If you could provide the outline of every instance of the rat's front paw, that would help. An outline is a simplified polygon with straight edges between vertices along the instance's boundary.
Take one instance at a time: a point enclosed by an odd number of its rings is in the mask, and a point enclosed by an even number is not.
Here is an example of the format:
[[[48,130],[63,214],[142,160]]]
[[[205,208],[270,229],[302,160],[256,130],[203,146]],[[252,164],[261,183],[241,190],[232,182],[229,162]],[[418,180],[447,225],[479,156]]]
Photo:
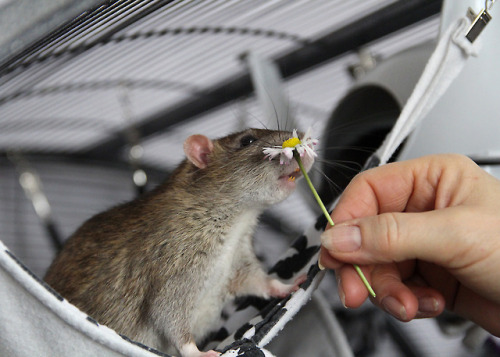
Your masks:
[[[194,342],[190,342],[182,346],[179,350],[180,353],[182,357],[219,357],[220,353],[213,350],[207,351],[208,352],[203,352],[199,351],[199,350]]]
[[[199,351],[194,354],[187,355],[186,357],[220,357],[221,354],[220,353],[213,350],[208,350],[210,351],[203,352]]]
[[[293,292],[297,291],[299,289],[299,285],[303,283],[307,279],[307,275],[303,274],[296,279],[293,284],[286,284],[282,282],[277,279],[271,279],[268,284],[269,290],[269,296],[279,298],[284,298]]]

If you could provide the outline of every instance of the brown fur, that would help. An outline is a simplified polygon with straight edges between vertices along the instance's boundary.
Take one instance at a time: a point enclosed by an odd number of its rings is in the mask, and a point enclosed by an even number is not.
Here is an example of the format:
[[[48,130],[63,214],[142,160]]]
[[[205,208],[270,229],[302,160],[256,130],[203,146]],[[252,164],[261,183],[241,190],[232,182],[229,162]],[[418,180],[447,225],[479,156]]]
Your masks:
[[[139,198],[94,216],[82,225],[69,239],[48,270],[44,280],[72,303],[100,322],[131,338],[160,349],[173,345],[178,349],[191,341],[203,338],[207,327],[228,300],[237,295],[252,293],[261,296],[269,296],[277,284],[263,272],[253,252],[251,240],[258,216],[266,207],[287,197],[291,190],[277,187],[277,180],[288,168],[279,165],[279,160],[263,160],[262,147],[279,145],[292,134],[265,130],[250,129],[215,141],[205,169],[199,169],[187,160],[183,161],[166,182]],[[241,147],[241,137],[251,135],[259,140],[246,147]],[[280,293],[292,291],[292,287],[282,284]],[[212,286],[217,286],[218,291],[212,291]]]

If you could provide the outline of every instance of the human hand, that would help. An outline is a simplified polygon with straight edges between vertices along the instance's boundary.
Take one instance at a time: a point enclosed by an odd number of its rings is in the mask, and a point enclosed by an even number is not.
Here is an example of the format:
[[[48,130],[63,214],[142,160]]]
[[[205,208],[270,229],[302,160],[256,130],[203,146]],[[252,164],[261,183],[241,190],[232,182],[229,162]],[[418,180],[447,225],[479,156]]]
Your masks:
[[[358,307],[367,299],[368,293],[351,264],[360,264],[377,295],[372,301],[402,321],[439,315],[445,308],[477,323],[495,335],[500,336],[500,181],[488,174],[469,159],[459,155],[434,155],[418,159],[390,164],[361,173],[349,184],[332,214],[336,226],[330,227],[323,233],[320,260],[321,265],[335,270],[339,283],[339,294],[346,307]]]

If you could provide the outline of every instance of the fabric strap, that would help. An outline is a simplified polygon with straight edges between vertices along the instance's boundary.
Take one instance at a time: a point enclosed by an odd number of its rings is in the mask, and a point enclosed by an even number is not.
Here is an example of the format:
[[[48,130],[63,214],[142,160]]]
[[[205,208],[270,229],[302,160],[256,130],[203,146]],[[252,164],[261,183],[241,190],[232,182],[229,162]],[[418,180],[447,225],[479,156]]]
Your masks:
[[[395,151],[417,125],[429,112],[459,74],[470,56],[476,56],[478,51],[478,42],[471,43],[466,37],[471,24],[470,20],[464,17],[452,24],[440,39],[423,72],[412,93],[404,107],[394,127],[374,155],[380,160],[373,160],[379,165],[386,164]]]

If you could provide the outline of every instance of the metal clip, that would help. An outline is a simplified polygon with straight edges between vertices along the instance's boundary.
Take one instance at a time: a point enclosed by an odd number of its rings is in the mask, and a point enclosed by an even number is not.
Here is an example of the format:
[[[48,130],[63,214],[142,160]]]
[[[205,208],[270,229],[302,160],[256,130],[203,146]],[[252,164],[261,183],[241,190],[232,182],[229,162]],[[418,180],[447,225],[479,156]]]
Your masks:
[[[472,18],[472,23],[465,37],[472,43],[474,42],[489,22],[493,17],[488,13],[487,8],[491,9],[492,3],[488,8],[488,0],[485,4],[485,9],[482,9],[477,16],[471,8],[468,9],[468,16]]]

